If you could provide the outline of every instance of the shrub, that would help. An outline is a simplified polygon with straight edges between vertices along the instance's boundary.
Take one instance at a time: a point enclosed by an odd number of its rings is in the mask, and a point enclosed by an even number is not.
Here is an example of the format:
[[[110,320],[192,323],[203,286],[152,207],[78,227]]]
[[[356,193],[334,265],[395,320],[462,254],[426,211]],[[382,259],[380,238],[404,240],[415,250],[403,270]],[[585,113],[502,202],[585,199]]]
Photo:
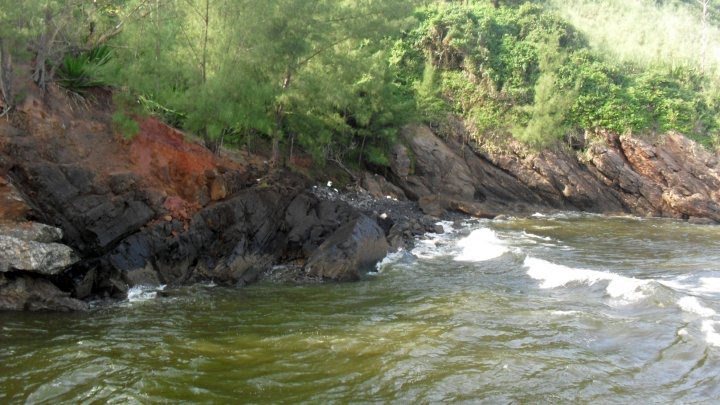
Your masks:
[[[102,45],[85,52],[75,55],[70,54],[65,56],[57,72],[58,81],[61,86],[68,90],[82,95],[86,93],[89,88],[103,86],[107,84],[101,77],[102,75],[101,69],[108,63],[111,57],[111,52],[109,47]]]
[[[121,135],[124,139],[129,140],[133,139],[139,132],[140,130],[138,123],[132,118],[128,116],[125,113],[117,111],[112,116],[112,125],[114,130]]]

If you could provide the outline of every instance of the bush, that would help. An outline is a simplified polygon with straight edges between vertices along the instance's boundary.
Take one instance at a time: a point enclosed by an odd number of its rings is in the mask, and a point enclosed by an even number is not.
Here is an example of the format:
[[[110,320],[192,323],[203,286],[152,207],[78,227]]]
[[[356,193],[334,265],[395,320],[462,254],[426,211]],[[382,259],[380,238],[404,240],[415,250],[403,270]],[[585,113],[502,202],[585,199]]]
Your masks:
[[[123,113],[118,111],[112,115],[112,125],[114,130],[121,135],[124,139],[129,140],[133,139],[140,131],[138,123],[132,118]]]
[[[101,70],[110,60],[111,56],[111,52],[109,47],[103,45],[94,48],[89,51],[74,55],[70,54],[65,56],[62,63],[59,68],[57,74],[59,83],[63,88],[81,95],[85,94],[89,88],[97,87],[107,85],[107,83],[101,78],[102,74]]]
[[[517,7],[492,8],[488,2],[456,3],[437,3],[421,8],[418,13],[419,23],[396,48],[397,64],[403,68],[404,82],[421,83],[415,89],[419,100],[427,99],[431,82],[427,74],[423,76],[422,65],[428,60],[438,77],[439,94],[449,102],[448,109],[463,116],[479,134],[511,134],[524,142],[538,146],[566,137],[567,133],[583,130],[607,129],[619,133],[656,133],[678,131],[708,145],[715,141],[712,135],[720,129],[720,94],[718,86],[691,68],[630,64],[607,59],[589,47],[587,40],[567,22],[541,6],[527,2]],[[427,120],[438,120],[438,104],[429,99],[419,108]]]

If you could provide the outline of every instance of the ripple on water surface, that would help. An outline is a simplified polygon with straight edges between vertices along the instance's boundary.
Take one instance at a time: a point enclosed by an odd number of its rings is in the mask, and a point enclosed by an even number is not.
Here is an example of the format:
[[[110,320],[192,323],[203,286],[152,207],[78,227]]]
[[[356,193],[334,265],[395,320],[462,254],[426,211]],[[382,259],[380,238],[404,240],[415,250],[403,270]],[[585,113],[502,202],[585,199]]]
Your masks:
[[[715,367],[720,359],[720,236],[715,228],[666,221],[574,215],[561,215],[502,221],[479,221],[454,230],[446,222],[446,234],[423,237],[413,251],[390,255],[369,278],[359,283],[299,285],[263,282],[241,290],[207,285],[171,290],[159,297],[154,289],[140,289],[124,304],[83,314],[0,314],[0,402],[58,403],[99,402],[399,402],[607,402],[709,402],[720,397],[720,378]]]

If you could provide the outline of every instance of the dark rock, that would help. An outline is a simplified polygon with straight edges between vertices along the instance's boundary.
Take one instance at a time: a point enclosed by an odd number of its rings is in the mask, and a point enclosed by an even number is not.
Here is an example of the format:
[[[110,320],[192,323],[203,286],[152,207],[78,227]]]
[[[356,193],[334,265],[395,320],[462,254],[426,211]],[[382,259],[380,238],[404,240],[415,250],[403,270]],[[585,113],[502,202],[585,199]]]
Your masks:
[[[130,287],[141,286],[159,286],[161,283],[157,272],[148,263],[145,267],[126,271],[122,273],[123,281]]]
[[[26,189],[31,190],[30,197],[48,222],[59,225],[63,230],[67,242],[85,254],[94,254],[105,251],[122,239],[136,232],[149,221],[155,217],[155,211],[144,202],[129,193],[116,197],[109,194],[96,194],[100,187],[94,187],[91,183],[95,177],[82,170],[72,170],[53,163],[40,163],[33,165],[15,167],[15,173]],[[72,182],[68,180],[66,173],[73,173]]]
[[[110,175],[108,180],[109,186],[113,193],[117,195],[123,194],[131,191],[137,182],[137,177],[134,173],[130,172],[122,172],[120,173],[114,173]]]
[[[13,310],[17,311],[21,310],[36,311],[73,311],[88,310],[88,305],[84,302],[70,297],[68,293],[63,292],[48,280],[34,278],[25,276],[22,276],[0,283],[0,310]]]
[[[79,277],[74,281],[72,290],[74,298],[83,299],[89,298],[93,294],[94,288],[96,281],[96,276],[97,272],[94,267]]]
[[[428,195],[420,197],[418,201],[419,206],[423,213],[439,218],[443,216],[450,205],[450,203],[447,198],[437,195]]]
[[[307,193],[303,193],[297,196],[290,204],[285,213],[285,223],[288,230],[287,238],[288,242],[287,250],[292,257],[309,257],[325,239],[357,214],[348,204],[342,201],[321,201],[317,197]]]
[[[373,220],[363,215],[343,226],[334,233],[313,253],[305,267],[305,271],[309,275],[337,281],[359,280],[362,274],[372,270],[379,260],[385,257],[388,251],[389,247],[382,230]]]
[[[361,179],[361,184],[368,192],[372,197],[379,199],[385,199],[390,198],[402,201],[408,199],[401,188],[389,182],[383,177],[376,174],[371,174],[367,172],[364,172]]]

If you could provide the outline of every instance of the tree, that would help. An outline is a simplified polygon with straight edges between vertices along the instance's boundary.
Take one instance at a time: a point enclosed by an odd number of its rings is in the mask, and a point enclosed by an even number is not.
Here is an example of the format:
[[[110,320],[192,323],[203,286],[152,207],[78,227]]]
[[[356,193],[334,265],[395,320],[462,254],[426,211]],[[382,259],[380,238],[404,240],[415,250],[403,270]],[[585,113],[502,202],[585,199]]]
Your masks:
[[[700,4],[702,8],[701,21],[701,41],[700,60],[700,64],[701,72],[705,74],[706,66],[706,56],[709,39],[709,12],[710,0],[695,0]]]
[[[333,87],[339,93],[338,88],[349,84],[342,76],[347,73],[332,68],[333,60],[328,55],[339,56],[339,49],[351,43],[370,47],[386,35],[399,32],[400,22],[403,17],[410,15],[413,2],[357,1],[325,1],[309,2],[302,0],[274,0],[260,3],[254,2],[251,8],[247,2],[236,2],[235,13],[245,15],[245,24],[238,24],[235,34],[243,60],[249,61],[248,71],[260,76],[259,82],[263,84],[265,94],[269,97],[266,101],[268,122],[271,129],[272,149],[272,161],[274,165],[280,164],[280,143],[285,134],[286,115],[301,113],[292,109],[299,105],[293,101],[303,97],[296,90],[308,91],[312,87],[303,87],[304,82],[315,80],[319,74],[330,88],[330,94],[313,94],[319,99],[332,97]]]
[[[302,131],[317,131],[317,140],[351,132],[344,121],[351,120],[354,101],[362,90],[354,86],[365,76],[387,83],[388,77],[383,74],[373,75],[369,72],[377,67],[376,53],[385,37],[399,33],[407,16],[411,15],[414,1],[401,2],[342,0],[338,1],[272,0],[260,2],[249,0],[154,0],[151,4],[136,0],[128,7],[136,6],[146,11],[152,24],[125,24],[124,31],[118,42],[120,82],[129,83],[135,91],[182,115],[184,128],[204,136],[208,145],[218,145],[226,135],[250,131],[269,135],[272,142],[272,161],[275,166],[281,163],[280,144],[292,133],[292,139],[302,139],[319,146],[322,142],[310,142]]]
[[[112,11],[116,9],[115,4],[118,0],[96,0],[92,2],[80,0],[28,0],[20,2],[8,0],[0,0],[0,92],[5,104],[5,113],[15,104],[14,74],[20,70],[15,68],[20,65],[30,65],[30,77],[43,91],[54,78],[56,70],[60,67],[65,56],[88,50],[102,41],[106,41],[116,34],[109,30],[91,43],[96,27],[105,27],[106,23],[114,18]]]

